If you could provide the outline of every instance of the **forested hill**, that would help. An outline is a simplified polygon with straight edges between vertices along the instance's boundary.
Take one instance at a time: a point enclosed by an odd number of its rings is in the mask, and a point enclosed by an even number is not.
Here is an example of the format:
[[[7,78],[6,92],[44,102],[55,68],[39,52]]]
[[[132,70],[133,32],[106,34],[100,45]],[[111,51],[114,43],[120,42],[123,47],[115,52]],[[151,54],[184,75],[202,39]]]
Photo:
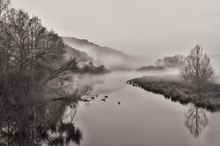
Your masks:
[[[121,51],[111,48],[107,47],[103,47],[89,41],[85,39],[80,39],[73,37],[63,37],[64,43],[78,50],[85,52],[90,56],[94,58],[94,63],[98,65],[103,64],[106,68],[113,69],[117,69],[121,70],[126,69],[130,69],[134,68],[137,64],[137,59],[133,56],[127,54]]]

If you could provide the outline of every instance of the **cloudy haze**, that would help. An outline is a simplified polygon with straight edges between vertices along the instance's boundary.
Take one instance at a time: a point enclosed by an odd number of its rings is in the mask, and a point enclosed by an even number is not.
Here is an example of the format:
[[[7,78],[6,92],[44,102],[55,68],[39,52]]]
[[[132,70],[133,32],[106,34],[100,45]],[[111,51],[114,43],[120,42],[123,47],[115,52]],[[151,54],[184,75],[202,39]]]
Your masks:
[[[33,14],[38,16],[42,19],[42,23],[48,28],[53,30],[63,36],[72,36],[80,38],[84,38],[102,45],[115,48],[131,54],[141,54],[147,56],[155,55],[156,56],[161,56],[179,53],[186,53],[197,44],[201,44],[209,54],[220,54],[219,48],[220,28],[220,0],[61,0],[12,0],[12,4],[17,8],[22,8]]]

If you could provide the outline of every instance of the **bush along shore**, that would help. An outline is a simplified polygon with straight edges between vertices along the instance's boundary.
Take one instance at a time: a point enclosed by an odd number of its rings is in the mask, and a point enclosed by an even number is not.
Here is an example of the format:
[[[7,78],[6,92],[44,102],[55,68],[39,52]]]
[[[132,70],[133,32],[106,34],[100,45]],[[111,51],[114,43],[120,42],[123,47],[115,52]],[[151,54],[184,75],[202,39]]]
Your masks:
[[[205,85],[199,92],[196,90],[194,85],[185,82],[180,80],[176,80],[160,79],[156,77],[149,77],[145,76],[141,78],[130,79],[127,83],[133,86],[142,88],[143,89],[150,92],[163,95],[165,98],[170,99],[175,102],[179,102],[184,105],[190,103],[194,104],[195,106],[207,109],[209,111],[213,112],[220,111],[220,84],[212,83]]]

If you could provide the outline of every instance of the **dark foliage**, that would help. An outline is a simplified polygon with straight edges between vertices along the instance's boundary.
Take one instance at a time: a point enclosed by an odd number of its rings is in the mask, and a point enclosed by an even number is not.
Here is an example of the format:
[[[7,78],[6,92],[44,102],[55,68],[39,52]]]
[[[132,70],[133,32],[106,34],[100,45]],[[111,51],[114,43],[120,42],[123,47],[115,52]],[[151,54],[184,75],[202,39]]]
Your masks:
[[[82,134],[80,130],[75,127],[73,120],[66,120],[63,116],[68,106],[73,112],[73,119],[79,101],[85,101],[80,98],[83,95],[67,95],[60,100],[50,100],[45,98],[50,92],[44,90],[45,86],[34,81],[31,76],[23,75],[18,76],[16,75],[12,75],[7,78],[0,78],[0,139],[0,143],[13,146],[33,146],[40,145],[42,142],[51,145],[66,145],[70,143],[74,143],[79,144],[82,138]],[[55,96],[55,93],[52,94]]]
[[[152,66],[146,66],[138,68],[137,71],[161,71],[165,70],[165,67],[163,66],[154,66],[150,65]]]
[[[22,10],[16,10],[10,7],[10,0],[0,0],[0,114],[0,145],[21,146],[37,146],[43,143],[55,145],[67,145],[71,143],[81,144],[80,143],[82,136],[80,129],[76,128],[73,121],[79,100],[83,102],[86,101],[80,98],[83,94],[74,93],[70,95],[61,89],[54,90],[46,85],[46,82],[51,79],[51,75],[60,68],[61,68],[64,63],[63,56],[66,46],[63,42],[62,38],[52,31],[48,31],[41,23],[37,17],[30,17],[28,13]],[[71,121],[63,117],[67,107],[74,113]],[[69,67],[73,68],[72,64],[68,64],[64,67]],[[59,72],[56,77],[58,77],[61,72]],[[66,70],[70,68],[62,68]],[[54,128],[58,131],[53,131]],[[63,99],[61,100],[54,100],[56,99]]]

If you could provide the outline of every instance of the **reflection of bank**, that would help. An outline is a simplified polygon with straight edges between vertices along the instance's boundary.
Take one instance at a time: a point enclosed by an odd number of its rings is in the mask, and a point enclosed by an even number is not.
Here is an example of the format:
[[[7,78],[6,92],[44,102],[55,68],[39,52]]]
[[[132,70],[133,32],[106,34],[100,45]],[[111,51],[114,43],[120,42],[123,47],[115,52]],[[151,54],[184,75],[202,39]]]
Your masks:
[[[192,135],[196,137],[199,137],[202,131],[208,124],[208,120],[206,112],[206,110],[201,108],[196,107],[192,105],[191,106],[187,112],[186,111],[185,118],[185,125],[189,130]]]
[[[68,104],[64,103],[65,104],[64,108],[65,107],[62,113],[59,117],[58,122],[55,123],[50,125],[49,129],[47,131],[49,140],[44,141],[47,145],[51,145],[67,146],[72,144],[73,143],[80,144],[80,143],[82,139],[82,133],[79,128],[76,127],[74,121],[78,106],[78,102],[72,102]],[[63,102],[67,102],[65,101],[60,101]],[[55,106],[54,108],[56,108]],[[55,112],[54,114],[56,114]]]
[[[38,85],[29,78],[25,77],[21,78],[16,77],[9,80],[9,79],[5,82],[0,82],[0,138],[0,145],[23,146],[34,146],[43,144],[52,145],[64,145],[66,146],[73,143],[79,144],[82,139],[82,134],[79,128],[75,126],[74,118],[76,114],[79,102],[83,102],[85,101],[81,98],[83,94],[68,94],[65,89],[61,88],[57,88],[56,90],[48,88],[42,84]]]
[[[1,117],[4,117],[4,120],[1,120],[0,127],[0,145],[12,145],[18,146],[16,145],[29,146],[33,146],[37,145],[41,143],[48,145],[53,145],[66,146],[73,143],[79,144],[82,139],[82,134],[79,128],[75,126],[74,118],[77,112],[78,102],[74,102],[67,104],[71,101],[59,100],[61,101],[51,101],[48,103],[39,105],[33,104],[21,109],[17,109],[17,111],[11,112],[6,115],[1,115]]]

